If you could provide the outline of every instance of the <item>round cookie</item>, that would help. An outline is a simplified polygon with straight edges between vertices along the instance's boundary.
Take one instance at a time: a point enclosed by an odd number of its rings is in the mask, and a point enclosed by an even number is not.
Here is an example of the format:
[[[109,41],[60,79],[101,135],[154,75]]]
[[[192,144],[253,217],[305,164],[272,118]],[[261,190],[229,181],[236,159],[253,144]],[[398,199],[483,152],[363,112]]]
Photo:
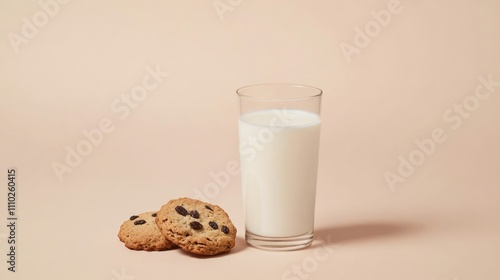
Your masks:
[[[214,255],[229,252],[234,246],[237,231],[226,212],[219,206],[188,198],[178,198],[170,201],[161,207],[157,214],[156,223],[163,234],[171,241],[186,251],[202,255]]]
[[[159,230],[155,222],[156,212],[147,212],[141,214],[132,216],[121,225],[118,235],[120,241],[124,242],[127,248],[135,250],[156,251],[160,251],[172,248],[176,245],[166,239],[164,235]]]

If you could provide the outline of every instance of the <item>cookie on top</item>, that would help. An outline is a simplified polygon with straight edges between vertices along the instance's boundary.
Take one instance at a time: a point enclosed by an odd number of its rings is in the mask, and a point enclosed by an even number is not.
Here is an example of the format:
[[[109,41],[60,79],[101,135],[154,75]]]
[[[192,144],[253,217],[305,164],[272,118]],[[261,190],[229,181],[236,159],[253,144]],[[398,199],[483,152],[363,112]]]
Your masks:
[[[237,230],[231,221],[228,215],[223,209],[216,205],[189,198],[180,198],[168,201],[157,213],[155,221],[161,233],[170,241],[176,245],[189,252],[202,255],[214,255],[228,252],[234,247]]]

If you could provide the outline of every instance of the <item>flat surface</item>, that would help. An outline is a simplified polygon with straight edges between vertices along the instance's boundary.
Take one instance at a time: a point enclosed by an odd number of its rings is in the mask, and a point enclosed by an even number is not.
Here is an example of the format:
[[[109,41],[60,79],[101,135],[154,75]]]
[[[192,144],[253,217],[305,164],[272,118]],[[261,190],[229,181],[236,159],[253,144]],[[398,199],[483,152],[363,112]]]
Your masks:
[[[29,1],[0,3],[0,147],[0,259],[6,260],[10,251],[7,203],[7,169],[16,167],[16,273],[11,273],[7,261],[0,262],[1,279],[313,279],[362,279],[455,280],[500,278],[500,171],[500,2],[494,1],[366,0],[362,1],[176,1],[151,2],[123,1]],[[236,88],[262,82],[287,82],[313,85],[324,90],[315,243],[308,249],[291,252],[267,252],[248,247],[244,241],[244,226],[238,160]],[[132,214],[159,209],[169,199],[184,196],[201,197],[226,209],[239,231],[236,246],[229,255],[200,259],[177,250],[165,252],[136,252],[126,249],[117,237],[120,224]]]

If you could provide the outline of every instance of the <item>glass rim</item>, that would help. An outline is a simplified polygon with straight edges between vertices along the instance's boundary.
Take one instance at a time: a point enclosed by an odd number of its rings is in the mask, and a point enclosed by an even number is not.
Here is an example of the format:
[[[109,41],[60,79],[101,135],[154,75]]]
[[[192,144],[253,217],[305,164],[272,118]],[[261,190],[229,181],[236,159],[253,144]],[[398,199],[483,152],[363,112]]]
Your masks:
[[[241,98],[247,98],[257,100],[277,100],[275,101],[284,100],[294,100],[309,99],[321,97],[324,92],[319,88],[312,86],[302,84],[288,83],[259,83],[257,84],[252,84],[241,87],[236,90],[237,95]],[[308,94],[303,96],[297,97],[268,97],[256,96],[248,94],[244,94],[243,91],[252,88],[265,87],[269,86],[289,87],[292,88],[301,88],[316,91],[312,94]]]

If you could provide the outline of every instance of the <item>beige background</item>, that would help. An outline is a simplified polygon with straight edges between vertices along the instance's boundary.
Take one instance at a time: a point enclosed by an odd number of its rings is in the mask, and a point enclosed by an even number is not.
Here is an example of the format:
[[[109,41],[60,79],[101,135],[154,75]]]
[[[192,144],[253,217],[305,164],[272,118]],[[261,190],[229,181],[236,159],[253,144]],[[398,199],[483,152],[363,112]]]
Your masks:
[[[359,1],[252,1],[220,0],[217,5],[228,9],[218,14],[213,1],[51,1],[47,13],[38,1],[0,1],[0,155],[1,185],[0,218],[6,223],[7,167],[17,167],[18,264],[16,273],[7,272],[7,227],[0,226],[1,279],[138,279],[393,279],[438,280],[499,279],[500,223],[499,217],[500,173],[500,1],[363,0]],[[240,177],[232,174],[228,186],[214,188],[211,173],[225,172],[227,164],[238,160],[236,88],[260,82],[289,82],[313,85],[324,89],[322,130],[315,241],[310,249],[285,253],[261,251],[245,246]],[[230,255],[212,258],[194,258],[178,250],[158,253],[128,251],[115,237],[121,222],[133,214],[157,209],[172,197],[194,196],[198,191],[227,210],[239,230],[237,244]],[[111,128],[86,156],[59,180],[52,166],[55,162],[66,165],[67,147],[73,150],[86,139],[81,130],[94,131],[103,120]],[[387,172],[398,174],[399,156],[406,158],[413,154],[420,165],[391,188],[383,175]],[[430,137],[436,128],[447,138],[422,160],[415,141]],[[145,81],[151,89],[125,116],[122,100]],[[382,27],[374,21],[374,14],[389,7],[395,11]],[[148,67],[169,74],[153,89],[154,80],[148,80]],[[460,116],[452,110],[465,100],[472,111]],[[368,26],[372,36],[364,45],[357,29]],[[347,57],[340,46],[357,44],[359,50]],[[486,89],[478,77],[495,81]],[[483,100],[474,99],[475,89],[479,88]]]

